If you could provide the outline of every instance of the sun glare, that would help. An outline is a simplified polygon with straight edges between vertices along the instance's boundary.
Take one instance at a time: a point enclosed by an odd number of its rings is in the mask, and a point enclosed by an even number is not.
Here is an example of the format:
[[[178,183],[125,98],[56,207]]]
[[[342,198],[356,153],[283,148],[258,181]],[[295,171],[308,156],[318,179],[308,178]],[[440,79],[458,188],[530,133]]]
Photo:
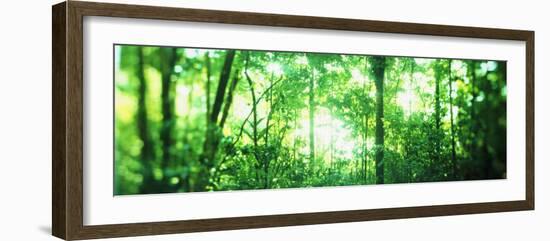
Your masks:
[[[321,107],[316,110],[314,123],[315,125],[314,131],[315,137],[315,146],[316,156],[325,155],[324,161],[330,161],[331,142],[333,143],[332,148],[335,158],[348,159],[353,159],[353,151],[356,145],[354,138],[351,131],[342,121],[331,115],[328,109]],[[307,111],[303,111],[300,125],[296,131],[298,137],[305,140],[309,140],[309,115]],[[306,156],[309,152],[309,146],[305,145],[300,152]]]
[[[351,80],[354,84],[361,85],[365,84],[365,81],[366,83],[368,77],[363,74],[359,69],[356,68],[351,71],[352,76]]]
[[[270,72],[278,76],[279,75],[283,74],[283,71],[281,65],[277,63],[270,63],[269,65],[268,63],[267,70]]]
[[[407,117],[411,115],[414,110],[416,105],[417,105],[418,99],[418,98],[412,86],[411,81],[408,81],[404,83],[404,87],[403,91],[399,92],[398,96],[397,97],[397,102],[402,109],[403,109],[404,113]]]
[[[176,90],[177,95],[176,93],[175,109],[176,115],[181,117],[186,115],[189,108],[188,98],[188,94],[189,96],[191,90],[186,86],[184,85],[177,85]]]

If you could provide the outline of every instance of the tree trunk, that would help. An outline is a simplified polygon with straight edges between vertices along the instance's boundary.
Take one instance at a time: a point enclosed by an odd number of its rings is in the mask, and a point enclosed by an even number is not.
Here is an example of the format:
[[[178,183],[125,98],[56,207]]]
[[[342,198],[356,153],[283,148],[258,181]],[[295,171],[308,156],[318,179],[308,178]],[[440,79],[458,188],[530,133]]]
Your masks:
[[[453,110],[452,85],[452,81],[451,66],[452,60],[449,60],[448,72],[448,76],[449,98],[450,117],[451,131],[451,157],[453,174],[452,175],[455,180],[457,177],[457,171],[456,150],[455,134],[454,125],[454,115]]]
[[[383,101],[384,93],[384,83],[385,61],[385,57],[380,56],[372,57],[373,65],[373,72],[375,80],[376,92],[376,130],[375,137],[376,153],[375,157],[376,173],[377,184],[384,184],[384,126],[383,122],[384,118],[384,105]]]
[[[270,123],[273,112],[273,88],[270,88],[269,91],[268,96],[269,110],[268,115],[267,113],[266,123],[265,138],[264,136],[266,148],[269,144],[269,137]],[[273,72],[272,72],[269,79],[270,86],[273,86],[273,80],[274,76]]]
[[[212,108],[210,116],[210,122],[213,123],[217,123],[217,122],[221,109],[226,92],[226,88],[228,84],[235,55],[235,50],[228,50],[225,59],[224,65],[220,75],[219,83],[217,89],[216,94]]]
[[[269,137],[270,123],[273,112],[273,83],[274,73],[272,72],[270,76],[269,83],[270,81],[270,87],[268,97],[269,107],[269,111],[267,115],[266,121],[265,138],[265,144],[266,150],[264,154],[264,188],[268,189],[270,185],[269,182],[269,169],[271,162],[272,156],[271,149],[269,146]]]
[[[138,134],[143,143],[140,153],[141,160],[143,164],[142,170],[143,180],[142,184],[140,187],[140,193],[147,193],[154,192],[155,182],[152,162],[155,160],[152,140],[149,128],[148,117],[148,112],[146,102],[147,94],[147,83],[145,77],[145,68],[143,50],[140,46],[137,50],[138,52],[138,66],[136,74],[139,80],[138,95],[138,105],[137,116]]]
[[[429,173],[426,177],[432,178],[431,181],[437,172],[438,173],[440,169],[435,167],[440,165],[441,156],[441,111],[440,88],[440,84],[442,76],[441,61],[437,60],[435,63],[434,72],[435,70],[435,88],[434,95],[435,105],[434,109],[435,131],[435,136],[433,137],[434,145],[434,152],[432,158],[432,162],[429,168]]]
[[[483,91],[485,94],[484,103],[483,120],[485,122],[481,125],[483,128],[483,140],[484,144],[482,149],[482,153],[484,162],[483,166],[485,178],[489,179],[494,178],[493,171],[493,157],[489,149],[491,142],[493,138],[493,126],[496,125],[497,120],[494,117],[494,112],[491,106],[491,100],[487,93],[491,93],[491,83],[487,76],[492,71],[487,71],[481,82],[482,84]]]
[[[249,53],[247,53],[247,57],[245,67],[245,75],[249,85],[249,88],[252,100],[252,118],[253,116],[252,125],[253,133],[252,138],[253,136],[254,153],[258,152],[257,151],[258,143],[258,131],[257,127],[258,125],[257,104],[257,100],[253,81],[252,80],[248,73]]]
[[[206,93],[206,120],[207,126],[209,125],[210,121],[211,101],[210,92],[211,94],[211,64],[210,57],[208,52],[206,52],[205,55],[206,76],[206,87],[205,85]]]
[[[368,180],[367,179],[367,173],[368,151],[368,143],[367,145],[368,137],[368,132],[369,128],[368,124],[369,112],[368,108],[364,108],[363,112],[364,126],[364,131],[362,136],[363,148],[362,154],[363,162],[362,167],[363,179],[363,183],[366,184]],[[363,79],[363,94],[366,100],[368,97],[367,84],[367,79]],[[365,62],[365,68],[368,68],[368,61],[367,57],[364,58]]]
[[[210,169],[215,165],[214,160],[220,140],[219,126],[217,125],[217,121],[220,114],[224,98],[225,98],[226,90],[228,84],[235,55],[235,50],[228,50],[226,54],[224,64],[221,72],[214,102],[210,113],[209,124],[206,131],[205,140],[203,146],[203,152],[199,158],[201,165],[201,169],[198,174],[197,186],[196,190],[201,191],[205,191],[210,181]]]
[[[440,157],[440,148],[441,150],[440,143],[440,139],[441,117],[441,111],[440,90],[441,72],[439,69],[441,64],[439,60],[438,59],[436,67],[435,82],[435,91],[434,95],[435,99],[435,116],[436,138],[435,140],[436,144],[436,159],[439,163]]]
[[[162,182],[167,185],[167,171],[172,164],[173,166],[173,159],[171,153],[171,149],[174,143],[172,136],[175,121],[174,118],[174,99],[172,82],[171,78],[176,60],[176,48],[160,48],[161,66],[161,80],[162,82],[161,97],[162,117],[163,115],[160,137],[162,144],[162,159],[161,166],[163,174]]]
[[[409,92],[413,92],[414,88],[412,88],[413,81],[415,68],[415,61],[413,57],[410,61],[409,85]],[[412,161],[409,156],[409,158],[407,168],[407,182],[411,182],[412,180]],[[411,123],[412,113],[412,98],[409,98],[409,104],[408,102],[409,108],[409,112],[408,121],[409,125]],[[412,137],[411,130],[411,128],[407,128],[408,137],[409,137],[408,141],[410,141]],[[409,145],[409,152],[410,152],[410,143]],[[408,153],[407,152],[408,156],[412,154]]]
[[[222,130],[224,126],[229,113],[233,98],[233,94],[236,88],[238,82],[240,78],[240,70],[237,69],[234,74],[234,76],[228,91],[226,99],[223,110],[222,116],[219,125],[219,126]]]
[[[315,135],[314,131],[315,117],[315,96],[314,92],[315,84],[315,67],[311,68],[311,76],[309,82],[309,153],[309,157],[311,164],[315,159]]]
[[[252,128],[253,154],[256,161],[255,166],[255,170],[256,180],[259,184],[261,181],[261,171],[262,163],[262,159],[258,153],[258,143],[259,139],[258,132],[258,121],[257,104],[258,104],[254,86],[254,83],[248,73],[248,69],[250,58],[250,53],[247,53],[246,58],[245,69],[244,73],[246,78],[249,85],[249,90],[251,94],[252,102]]]

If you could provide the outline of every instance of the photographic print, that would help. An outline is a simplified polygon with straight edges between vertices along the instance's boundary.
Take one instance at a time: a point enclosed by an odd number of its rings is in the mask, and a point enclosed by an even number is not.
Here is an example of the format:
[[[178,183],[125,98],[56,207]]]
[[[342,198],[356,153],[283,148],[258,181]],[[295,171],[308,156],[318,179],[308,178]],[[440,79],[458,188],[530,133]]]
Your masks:
[[[412,218],[535,210],[534,170],[534,101],[535,31],[526,30],[326,17],[76,1],[65,1],[52,6],[52,203],[52,235],[67,240],[123,237]]]
[[[114,151],[114,195],[268,189],[361,185],[502,179],[506,178],[506,61],[367,55],[332,53],[287,52],[263,50],[211,49],[191,47],[170,47],[115,44],[114,49]]]

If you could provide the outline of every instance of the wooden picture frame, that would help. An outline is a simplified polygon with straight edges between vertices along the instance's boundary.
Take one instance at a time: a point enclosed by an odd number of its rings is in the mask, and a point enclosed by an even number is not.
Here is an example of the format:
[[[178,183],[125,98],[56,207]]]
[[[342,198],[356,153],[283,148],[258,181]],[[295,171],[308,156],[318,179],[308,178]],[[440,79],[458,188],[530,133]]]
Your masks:
[[[316,17],[190,9],[71,1],[66,1],[53,6],[52,27],[52,59],[53,103],[52,122],[52,232],[55,237],[70,240],[195,232],[333,223],[467,214],[528,210],[534,210],[534,31],[529,31],[408,23]],[[407,207],[308,213],[174,221],[143,223],[117,224],[87,226],[83,224],[83,62],[83,16],[102,16],[120,18],[133,18],[218,23],[339,30],[455,37],[522,41],[526,43],[525,55],[526,65],[526,111],[525,200],[479,203]]]

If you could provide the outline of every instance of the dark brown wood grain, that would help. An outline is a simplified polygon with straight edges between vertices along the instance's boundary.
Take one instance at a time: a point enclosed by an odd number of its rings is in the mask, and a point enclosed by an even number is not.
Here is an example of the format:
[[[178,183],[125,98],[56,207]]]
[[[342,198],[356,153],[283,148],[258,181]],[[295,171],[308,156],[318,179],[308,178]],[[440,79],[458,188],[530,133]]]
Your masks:
[[[66,64],[66,39],[65,2],[52,7],[52,134],[52,229],[52,234],[58,237],[65,238],[66,236],[66,184],[66,162],[65,153],[66,147],[65,143],[66,125],[65,118],[66,114],[65,110],[66,76],[65,68]]]
[[[77,2],[67,1],[66,22],[67,33],[66,56],[67,62],[66,69],[67,73],[66,88],[66,143],[67,147],[66,152],[67,183],[66,187],[67,191],[67,201],[66,208],[68,214],[66,218],[67,226],[67,239],[77,239],[83,227],[83,23],[82,25],[83,17]]]
[[[535,163],[534,159],[535,151],[535,84],[534,80],[535,66],[535,33],[531,31],[528,34],[525,40],[526,44],[526,158],[526,201],[529,205],[531,210],[535,208],[535,173],[534,169]]]
[[[52,232],[55,236],[69,240],[208,231],[333,223],[466,214],[529,210],[534,208],[534,32],[530,31],[456,26],[347,19],[206,10],[100,3],[69,1],[53,6],[52,15],[52,105]],[[526,194],[525,200],[514,200],[498,202],[361,210],[309,213],[178,221],[88,226],[83,225],[83,52],[83,16],[100,16],[234,24],[307,28],[330,30],[363,31],[373,32],[475,38],[525,41],[526,45]]]
[[[529,208],[528,203],[521,201],[512,201],[508,202],[483,203],[475,204],[444,205],[436,206],[412,207],[381,209],[343,211],[276,215],[244,217],[211,219],[182,221],[144,223],[89,226],[85,226],[79,236],[82,238],[99,238],[146,235],[212,231],[239,229],[291,226],[364,221],[406,218],[411,218],[453,215],[528,210]]]

